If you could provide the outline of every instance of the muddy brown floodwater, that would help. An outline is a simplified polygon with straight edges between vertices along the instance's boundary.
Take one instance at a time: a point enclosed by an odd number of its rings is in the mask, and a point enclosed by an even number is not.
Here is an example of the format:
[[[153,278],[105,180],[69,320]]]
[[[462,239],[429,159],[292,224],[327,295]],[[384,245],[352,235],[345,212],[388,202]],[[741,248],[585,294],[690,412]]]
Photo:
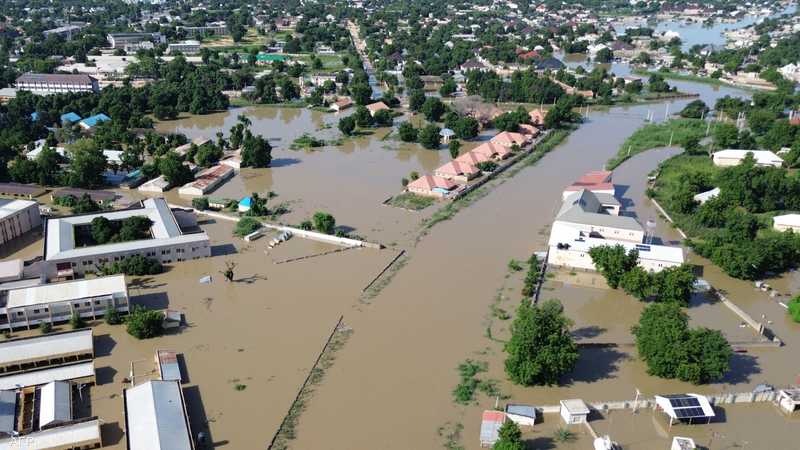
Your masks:
[[[480,377],[498,379],[498,387],[514,401],[542,405],[577,396],[589,401],[632,399],[636,387],[644,393],[744,391],[763,380],[787,385],[799,370],[792,352],[800,342],[800,329],[786,320],[778,305],[745,283],[731,280],[695,256],[691,261],[705,265],[705,278],[730,292],[732,299],[754,314],[764,310],[788,346],[737,356],[732,374],[721,384],[701,387],[650,377],[636,357],[629,331],[643,306],[629,297],[605,289],[594,275],[562,273],[548,281],[542,298],[560,298],[581,339],[620,343],[620,347],[583,350],[576,371],[558,387],[520,388],[504,382],[502,346],[510,322],[492,317],[488,310],[499,292],[498,307],[511,312],[519,300],[520,275],[508,276],[506,265],[512,257],[523,261],[534,251],[545,249],[549,227],[565,186],[587,171],[601,168],[651,110],[663,110],[663,103],[596,111],[565,142],[534,165],[524,169],[448,221],[437,224],[419,242],[420,221],[436,209],[413,213],[380,204],[401,189],[400,179],[413,171],[428,172],[449,159],[446,150],[430,151],[386,137],[388,129],[316,151],[288,151],[291,141],[306,131],[328,140],[337,137],[337,116],[301,109],[254,107],[160,123],[157,129],[208,137],[227,132],[241,113],[250,117],[255,132],[274,139],[274,168],[243,171],[211,196],[238,198],[253,192],[275,191],[292,211],[280,220],[296,224],[318,210],[332,212],[339,224],[368,239],[389,245],[385,250],[356,249],[278,265],[285,259],[328,252],[332,247],[295,238],[267,253],[265,238],[249,244],[231,236],[233,223],[211,220],[201,223],[214,243],[213,258],[179,263],[165,274],[131,280],[132,303],[182,310],[189,325],[181,332],[153,340],[135,341],[119,326],[96,325],[98,386],[92,389],[93,413],[104,419],[104,443],[112,448],[124,448],[121,392],[132,362],[137,381],[152,375],[154,350],[167,348],[185,355],[187,401],[194,431],[208,431],[216,447],[235,449],[264,448],[274,434],[340,314],[353,331],[301,416],[293,449],[441,449],[440,426],[463,424],[461,444],[470,449],[477,448],[480,411],[495,404],[480,393],[477,405],[457,406],[450,395],[458,380],[456,365],[468,358],[486,361],[490,369]],[[615,180],[626,187],[629,209],[644,220],[655,215],[643,194],[647,172],[672,153],[668,150],[643,153],[616,169]],[[665,440],[649,422],[625,422],[621,413],[598,422],[626,442],[643,442],[630,448],[666,449]],[[739,328],[737,318],[718,305],[698,299],[688,311],[694,324],[722,329],[731,340],[748,339],[749,330]],[[363,303],[361,290],[401,249],[408,250],[408,262],[376,296]],[[527,437],[552,448],[557,419],[550,416]],[[725,94],[744,95],[738,90],[692,85],[709,104]],[[721,428],[752,429],[750,415],[731,412]],[[238,263],[235,283],[223,283],[220,273],[228,260]],[[777,432],[787,434],[791,423],[764,412]],[[41,242],[23,245],[16,254],[28,258],[41,251]],[[659,236],[674,241],[672,230],[659,223]],[[186,205],[191,200],[170,192],[169,200]],[[204,275],[215,277],[212,285],[197,282]],[[586,439],[557,446],[575,449]],[[670,108],[677,112],[687,101],[675,101]]]

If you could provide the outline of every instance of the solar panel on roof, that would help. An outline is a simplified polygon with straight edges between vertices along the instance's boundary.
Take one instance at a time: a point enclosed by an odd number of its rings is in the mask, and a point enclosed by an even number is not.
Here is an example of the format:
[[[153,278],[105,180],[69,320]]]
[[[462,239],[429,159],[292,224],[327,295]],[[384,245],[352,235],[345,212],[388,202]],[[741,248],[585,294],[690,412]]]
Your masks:
[[[677,397],[668,397],[671,405],[675,408],[692,407],[699,407],[700,404],[697,398],[691,397],[681,397],[675,396]]]
[[[675,409],[675,414],[677,418],[682,419],[686,418],[707,417],[702,408],[696,407],[698,408],[685,408]]]
[[[636,244],[635,246],[637,250],[641,251],[646,252],[651,250],[651,247],[648,245],[640,244]]]

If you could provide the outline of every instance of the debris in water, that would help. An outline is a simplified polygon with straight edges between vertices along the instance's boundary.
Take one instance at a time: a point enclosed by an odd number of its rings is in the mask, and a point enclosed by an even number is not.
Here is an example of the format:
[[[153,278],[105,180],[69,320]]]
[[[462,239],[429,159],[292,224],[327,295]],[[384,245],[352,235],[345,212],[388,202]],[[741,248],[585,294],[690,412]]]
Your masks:
[[[207,276],[201,277],[199,281],[199,283],[204,284],[210,284],[212,281],[212,277],[208,275]]]

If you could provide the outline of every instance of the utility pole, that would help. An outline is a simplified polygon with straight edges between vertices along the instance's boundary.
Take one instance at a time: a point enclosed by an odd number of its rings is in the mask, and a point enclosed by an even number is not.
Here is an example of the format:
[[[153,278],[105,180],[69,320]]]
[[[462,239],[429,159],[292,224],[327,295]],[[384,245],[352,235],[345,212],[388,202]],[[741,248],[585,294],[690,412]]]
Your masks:
[[[667,103],[666,106],[665,111],[665,115],[664,120],[666,121],[668,119],[669,113],[669,103]]]
[[[711,122],[708,122],[707,125],[707,129],[705,135],[707,137],[709,135],[710,131]]]
[[[641,394],[639,389],[637,387],[633,408],[633,414],[637,414],[638,408],[638,401]]]
[[[669,145],[667,146],[671,147],[672,145],[672,143],[674,135],[674,130],[671,134],[669,142]]]

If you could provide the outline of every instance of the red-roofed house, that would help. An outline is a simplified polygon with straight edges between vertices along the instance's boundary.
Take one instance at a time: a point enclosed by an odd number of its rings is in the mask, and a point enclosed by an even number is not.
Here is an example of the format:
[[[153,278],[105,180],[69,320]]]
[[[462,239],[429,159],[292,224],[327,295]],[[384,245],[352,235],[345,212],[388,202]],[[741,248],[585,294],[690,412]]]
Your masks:
[[[519,54],[519,58],[523,60],[526,60],[538,58],[540,56],[539,53],[534,50]]]
[[[378,111],[383,110],[388,110],[390,109],[386,104],[381,101],[365,106],[373,117]]]
[[[562,199],[577,191],[586,190],[596,194],[607,194],[613,196],[615,195],[615,187],[612,181],[612,171],[591,171],[582,176],[571,185],[566,188],[562,194]],[[619,214],[618,207],[612,213]]]
[[[480,154],[492,159],[497,159],[501,160],[506,158],[511,155],[511,151],[509,147],[504,146],[492,141],[482,144],[479,146],[472,150],[472,152]]]
[[[527,136],[520,133],[515,132],[503,131],[492,138],[490,142],[509,148],[515,145],[522,147],[530,143],[530,138]]]
[[[540,133],[539,129],[532,125],[528,124],[520,124],[518,127],[518,132],[531,138],[535,138]]]
[[[352,100],[348,97],[339,97],[335,102],[330,105],[331,109],[338,112],[348,108],[352,106],[353,104]]]
[[[480,170],[476,167],[470,164],[465,164],[454,160],[443,165],[434,171],[434,176],[435,176],[459,182],[465,183],[480,174]]]
[[[493,156],[485,153],[477,152],[475,150],[465,153],[454,159],[454,161],[464,164],[475,166],[482,162],[487,162],[492,160]]]
[[[544,120],[546,115],[546,112],[542,110],[533,110],[529,112],[529,116],[531,121],[534,125],[540,126],[544,124]]]
[[[437,197],[441,198],[448,194],[452,190],[458,186],[451,181],[441,177],[427,175],[410,182],[407,186],[408,191],[419,195]]]

